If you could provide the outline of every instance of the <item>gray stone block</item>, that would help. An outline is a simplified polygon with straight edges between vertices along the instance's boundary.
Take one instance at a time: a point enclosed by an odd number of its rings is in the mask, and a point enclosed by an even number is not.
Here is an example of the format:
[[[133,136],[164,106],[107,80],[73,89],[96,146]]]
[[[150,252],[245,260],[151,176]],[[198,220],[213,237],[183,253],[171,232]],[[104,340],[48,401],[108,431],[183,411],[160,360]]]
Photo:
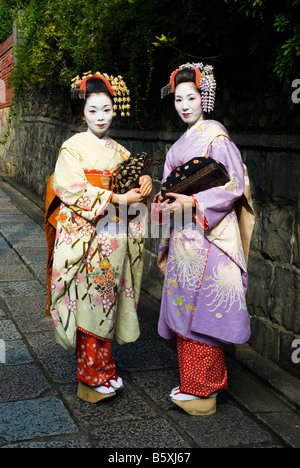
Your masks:
[[[144,339],[146,340],[139,340],[134,343],[129,343],[120,347],[117,343],[113,343],[112,350],[114,357],[118,365],[123,369],[132,370],[155,369],[173,366],[177,366],[177,355],[174,353],[166,346],[162,343],[156,340]]]
[[[12,315],[15,317],[19,316],[26,317],[29,322],[31,320],[28,316],[35,314],[41,317],[44,316],[44,312],[46,307],[47,296],[44,292],[44,294],[38,295],[27,296],[25,302],[23,296],[9,297],[5,298],[5,301]]]
[[[271,292],[273,299],[271,307],[272,312],[280,322],[279,323],[283,325],[286,330],[292,331],[296,334],[300,334],[300,272],[290,267],[284,267],[277,265],[275,269],[274,281],[272,285]]]
[[[5,363],[0,363],[0,367],[4,365],[14,365],[27,363],[32,362],[32,358],[23,341],[21,340],[14,340],[10,341],[5,341]]]
[[[274,261],[279,261],[289,263],[291,258],[291,243],[294,220],[292,209],[284,207],[279,207],[275,205],[272,205],[265,207],[263,216],[262,217],[262,251]]]
[[[0,237],[0,250],[6,250],[10,249],[10,246],[9,245],[4,238]]]
[[[17,329],[11,320],[4,320],[0,322],[0,338],[7,341],[8,340],[17,340],[21,339],[21,336]]]
[[[45,288],[37,281],[13,281],[11,282],[0,282],[0,296],[6,297],[10,297],[21,296],[23,297],[36,295],[45,292]]]
[[[64,434],[77,433],[78,429],[62,402],[56,398],[52,397],[32,400],[20,401],[9,403],[4,403],[0,404],[0,442],[31,439],[35,437],[40,437]]]
[[[189,447],[188,442],[183,438],[179,434],[172,426],[169,422],[162,418],[128,421],[118,421],[112,422],[107,426],[105,431],[99,427],[92,430],[92,436],[97,443],[99,448],[117,448],[115,447],[135,449],[136,448],[181,448],[185,449]]]
[[[34,365],[29,363],[29,364],[9,366],[0,366],[0,403],[31,399],[39,397],[52,388],[39,368]]]
[[[198,447],[203,448],[228,448],[232,447],[237,448],[255,444],[262,446],[266,445],[269,446],[276,441],[268,431],[264,429],[233,404],[228,403],[218,404],[216,415],[211,416],[197,417],[192,417],[180,411],[175,411],[170,413],[170,417],[194,440]]]

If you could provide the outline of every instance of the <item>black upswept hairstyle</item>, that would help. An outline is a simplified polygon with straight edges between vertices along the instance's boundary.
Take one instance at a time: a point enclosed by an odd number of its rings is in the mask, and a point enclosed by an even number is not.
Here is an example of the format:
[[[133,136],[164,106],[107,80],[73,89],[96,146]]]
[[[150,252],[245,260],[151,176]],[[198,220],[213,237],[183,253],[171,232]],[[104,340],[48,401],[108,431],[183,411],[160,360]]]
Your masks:
[[[90,77],[86,82],[86,92],[85,99],[81,99],[77,97],[75,98],[71,98],[71,111],[73,115],[79,117],[83,116],[84,108],[87,98],[92,94],[106,93],[113,103],[112,97],[105,83],[101,79]]]
[[[191,82],[195,83],[196,77],[195,70],[186,68],[182,69],[176,73],[174,82],[175,84],[175,89],[179,84],[187,82]],[[199,91],[200,94],[200,91],[197,86],[197,90]]]

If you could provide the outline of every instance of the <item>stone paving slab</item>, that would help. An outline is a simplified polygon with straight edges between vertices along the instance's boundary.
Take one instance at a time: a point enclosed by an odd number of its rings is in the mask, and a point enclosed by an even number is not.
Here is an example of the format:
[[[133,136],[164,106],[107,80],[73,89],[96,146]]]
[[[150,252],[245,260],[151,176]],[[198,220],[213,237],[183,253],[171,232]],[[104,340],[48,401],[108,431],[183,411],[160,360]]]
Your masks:
[[[282,438],[287,445],[294,448],[300,448],[300,413],[296,414],[294,411],[289,411],[284,414],[281,412],[274,412],[259,414],[256,415],[258,419],[264,423],[268,428],[272,429],[276,426],[276,432],[280,433]]]
[[[156,449],[165,448],[187,449],[192,447],[169,422],[161,418],[148,419],[128,421],[124,420],[119,422],[111,422],[104,432],[100,426],[91,430],[91,435],[95,440],[98,448],[109,448],[114,449],[117,447],[127,448],[131,451],[136,448],[154,448]]]
[[[141,370],[146,368],[149,370],[155,368],[160,368],[168,366],[177,366],[177,356],[166,346],[162,343],[154,339],[148,339],[146,340],[139,340],[134,343],[130,343],[125,346],[120,346],[116,343],[113,342],[112,351],[120,367],[124,369]]]
[[[4,404],[0,404],[0,442],[23,440],[34,439],[32,438],[61,434],[68,434],[78,432],[78,428],[70,416],[70,415],[59,398],[52,397],[14,402]]]
[[[2,339],[6,341],[9,340],[14,340],[19,339],[22,337],[21,336],[13,322],[10,320],[4,320],[0,322],[0,335]]]
[[[32,358],[27,348],[22,340],[15,340],[11,341],[6,341],[5,350],[5,364],[8,365],[24,364],[32,361]],[[0,368],[2,364],[0,363]]]
[[[9,448],[13,449],[20,448],[39,449],[44,448],[53,449],[51,448],[58,449],[70,449],[74,448],[78,449],[83,448],[94,448],[88,441],[84,441],[75,439],[70,440],[66,439],[63,441],[59,441],[53,440],[55,441],[31,442],[23,442],[9,445],[5,445],[0,448]]]
[[[22,281],[0,282],[0,296],[4,297],[20,296],[24,297],[32,295],[40,294],[44,292],[44,289],[40,282],[36,280],[31,281]]]
[[[19,214],[21,214],[21,212],[16,206],[13,202],[9,201],[5,201],[5,203],[0,204],[0,213],[1,215],[5,215],[7,212],[10,216],[14,213]]]
[[[37,332],[50,331],[53,336],[53,323],[51,317],[41,317],[40,315],[36,315],[28,313],[29,314],[15,316],[15,321],[19,328],[21,328],[24,334],[33,333]]]
[[[77,381],[76,380],[76,376],[77,370],[76,362],[75,353],[73,353],[66,356],[57,356],[53,355],[52,359],[42,360],[41,359],[41,363],[52,381],[58,384],[63,384]]]
[[[16,266],[10,265],[1,265],[0,263],[0,281],[9,281],[30,280],[34,280],[34,277],[29,269],[24,264]]]
[[[32,219],[31,219],[26,215],[19,211],[18,212],[8,213],[7,212],[3,213],[0,207],[0,227],[1,229],[7,225],[16,224],[24,225],[25,224],[30,224],[32,223]]]
[[[35,222],[20,224],[21,223],[15,224],[17,223],[13,222],[10,224],[1,225],[1,231],[2,235],[8,239],[28,237],[31,236],[31,237],[35,237],[44,236],[43,231]]]
[[[237,401],[243,401],[249,411],[250,412],[254,413],[287,412],[287,407],[283,401],[278,398],[268,387],[260,382],[252,375],[240,366],[237,371],[234,367],[234,363],[231,363],[231,375],[235,377],[230,381],[229,392],[234,395]]]
[[[28,364],[29,363],[23,365],[5,366],[0,366],[0,403],[38,398],[51,389],[51,385],[39,368],[34,363]]]
[[[47,296],[44,290],[43,292],[37,295],[27,296],[26,298],[26,302],[25,304],[23,296],[7,297],[5,300],[7,306],[13,317],[17,317],[19,316],[26,317],[34,314],[38,316],[40,320],[44,319],[44,311],[46,307],[47,300]],[[30,320],[28,317],[28,321]]]
[[[13,248],[20,252],[28,248],[32,248],[33,243],[36,247],[42,247],[47,248],[46,241],[44,240],[39,237],[35,238],[29,237],[27,239],[21,238],[12,239],[11,242]]]
[[[6,240],[4,238],[0,237],[0,250],[5,250],[10,249],[10,247]]]
[[[22,266],[23,262],[20,256],[11,248],[8,249],[0,250],[0,257],[1,267],[8,266]],[[1,276],[2,280],[6,280],[6,277],[2,277]]]
[[[170,416],[182,429],[186,433],[190,435],[194,440],[197,446],[203,448],[220,448],[220,434],[222,434],[221,443],[221,447],[225,448],[229,448],[234,444],[235,448],[241,447],[254,446],[269,446],[274,444],[274,439],[271,433],[250,418],[231,402],[226,402],[226,404],[219,404],[217,414],[212,418],[207,416],[202,418],[191,418],[185,413],[176,411],[172,412]]]

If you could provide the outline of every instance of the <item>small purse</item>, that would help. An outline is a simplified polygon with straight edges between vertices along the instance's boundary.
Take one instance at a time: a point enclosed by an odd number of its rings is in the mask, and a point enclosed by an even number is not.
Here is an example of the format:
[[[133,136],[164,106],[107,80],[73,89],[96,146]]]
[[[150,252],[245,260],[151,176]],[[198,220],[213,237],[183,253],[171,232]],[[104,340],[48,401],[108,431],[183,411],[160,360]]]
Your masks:
[[[146,153],[142,152],[134,156],[129,157],[128,159],[119,164],[113,172],[94,170],[84,170],[90,184],[121,194],[125,193],[131,189],[139,186],[139,177],[146,173],[152,162],[151,158]]]
[[[204,156],[206,157],[197,157],[193,158],[186,163],[176,167],[173,169],[166,179],[161,188],[161,194],[164,200],[166,200],[166,193],[170,192],[188,195],[192,195],[201,191],[226,184],[230,179],[224,165],[210,157]]]
[[[139,177],[145,174],[149,168],[153,160],[144,152],[138,154],[130,157],[126,160],[118,165],[112,174],[112,184],[110,188],[113,191],[119,193],[125,193],[131,189],[138,187],[139,183]]]

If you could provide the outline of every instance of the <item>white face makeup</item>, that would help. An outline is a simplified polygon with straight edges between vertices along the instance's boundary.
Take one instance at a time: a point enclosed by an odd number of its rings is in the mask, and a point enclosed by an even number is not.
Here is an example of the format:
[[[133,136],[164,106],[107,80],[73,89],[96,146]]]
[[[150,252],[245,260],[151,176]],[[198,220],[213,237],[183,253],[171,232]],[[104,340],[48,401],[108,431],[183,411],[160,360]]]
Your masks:
[[[113,107],[111,99],[104,93],[100,93],[98,94],[91,94],[87,99],[84,109],[84,116],[86,120],[88,127],[88,132],[93,134],[99,138],[103,137],[109,128],[112,122],[113,116]]]
[[[203,113],[200,94],[194,82],[187,82],[185,83],[181,83],[176,86],[175,93],[175,107],[178,114],[183,121],[191,127],[199,121],[204,119]]]

